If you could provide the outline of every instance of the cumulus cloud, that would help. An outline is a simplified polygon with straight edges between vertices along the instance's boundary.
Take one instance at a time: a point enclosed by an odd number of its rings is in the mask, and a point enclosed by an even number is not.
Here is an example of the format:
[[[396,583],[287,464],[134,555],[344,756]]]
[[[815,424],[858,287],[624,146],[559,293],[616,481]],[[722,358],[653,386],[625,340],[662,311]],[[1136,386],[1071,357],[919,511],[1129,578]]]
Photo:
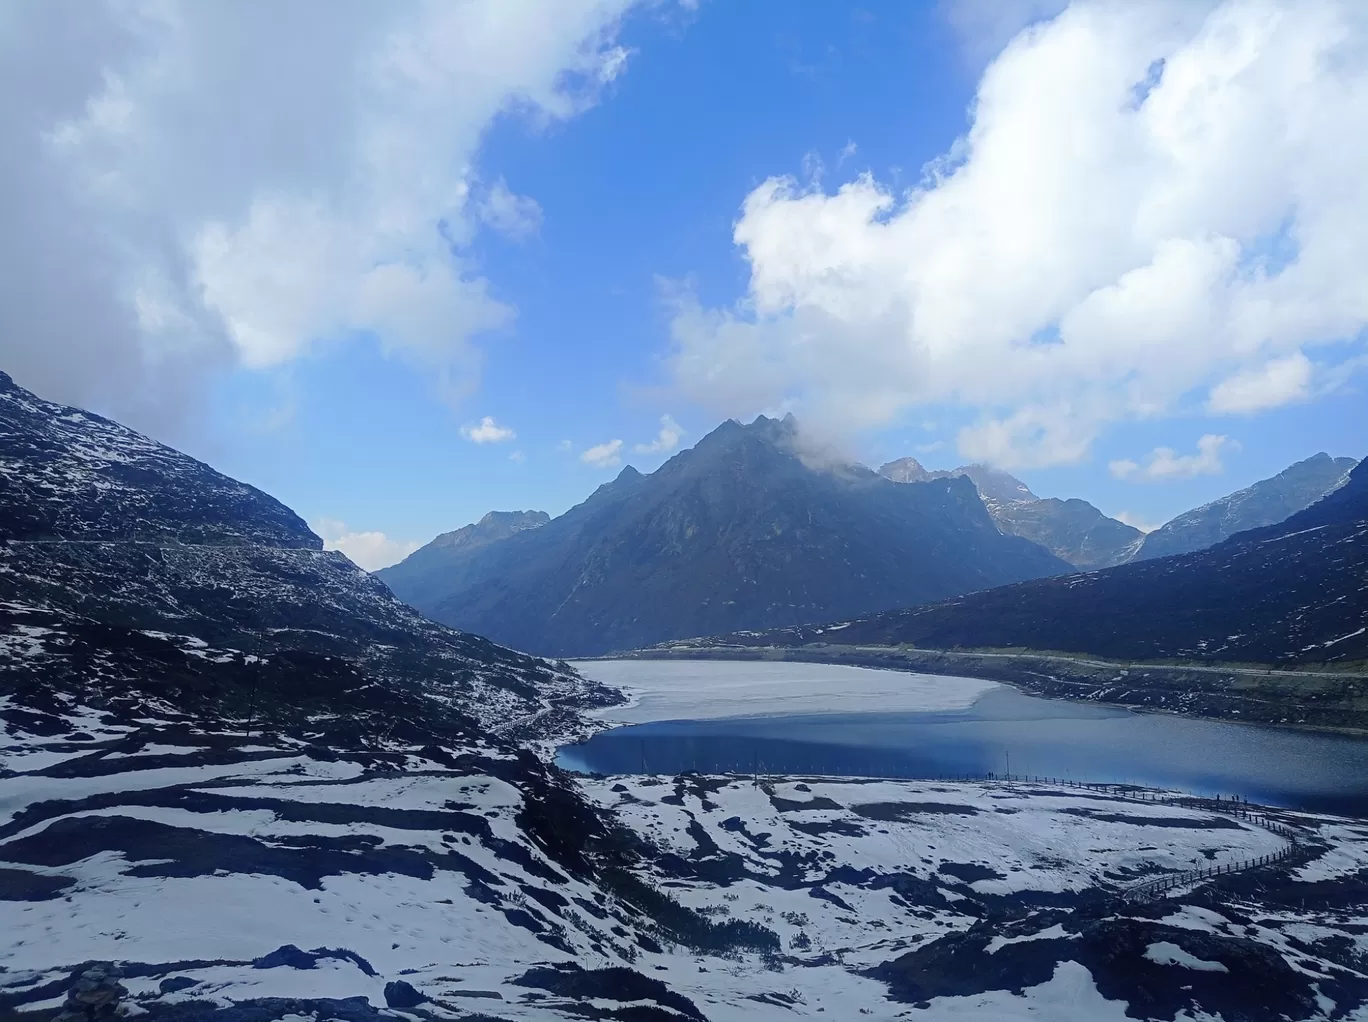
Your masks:
[[[465,438],[477,444],[501,443],[515,439],[518,434],[511,428],[499,426],[494,418],[490,416],[484,416],[477,425],[466,425],[461,427],[460,432]]]
[[[816,183],[772,176],[746,195],[733,234],[751,268],[747,294],[732,307],[706,308],[686,290],[671,296],[672,372],[681,392],[729,416],[785,405],[819,427],[856,430],[893,423],[918,406],[953,405],[972,416],[957,438],[962,455],[1014,468],[1078,462],[1113,421],[1189,412],[1193,394],[1213,393],[1213,409],[1293,390],[1296,353],[1319,345],[1343,358],[1361,348],[1368,307],[1359,269],[1368,262],[1368,7],[1351,3],[1156,3],[1076,5],[1018,34],[982,74],[969,128],[910,191],[898,192],[866,174],[829,193]],[[1267,370],[1278,365],[1284,389],[1219,383]]]
[[[53,0],[7,7],[0,56],[7,75],[0,110],[6,157],[0,164],[0,260],[0,354],[17,380],[59,400],[98,405],[149,428],[169,423],[204,374],[236,364],[260,370],[281,365],[333,339],[370,332],[389,352],[425,368],[451,400],[472,390],[481,365],[472,337],[508,325],[515,311],[492,295],[470,248],[481,223],[514,232],[532,230],[539,209],[499,181],[478,204],[472,197],[482,135],[500,115],[517,114],[541,123],[569,118],[596,102],[606,82],[622,72],[626,55],[614,41],[620,16],[633,0],[485,0],[458,4],[337,0],[322,19],[310,4]]]
[[[580,460],[585,463],[600,468],[608,468],[615,467],[621,463],[621,454],[624,442],[618,438],[604,443],[590,447],[581,453]]]
[[[649,443],[642,443],[634,445],[634,451],[639,454],[647,454],[664,453],[674,450],[678,445],[684,431],[673,419],[669,414],[661,416],[661,427],[655,439]]]
[[[312,524],[313,529],[324,541],[324,549],[340,551],[357,565],[367,571],[375,571],[398,562],[421,547],[421,543],[414,541],[397,541],[378,531],[357,532],[349,529],[343,521],[324,518]]]
[[[1140,462],[1128,459],[1113,460],[1109,464],[1110,473],[1116,478],[1149,481],[1188,479],[1203,475],[1221,474],[1225,469],[1220,457],[1224,450],[1238,449],[1238,445],[1225,435],[1205,434],[1197,441],[1197,452],[1180,456],[1173,448],[1157,447]]]
[[[1218,413],[1248,414],[1307,399],[1313,371],[1312,363],[1299,351],[1286,357],[1271,360],[1262,366],[1239,372],[1216,385],[1211,391],[1208,403],[1209,410]]]

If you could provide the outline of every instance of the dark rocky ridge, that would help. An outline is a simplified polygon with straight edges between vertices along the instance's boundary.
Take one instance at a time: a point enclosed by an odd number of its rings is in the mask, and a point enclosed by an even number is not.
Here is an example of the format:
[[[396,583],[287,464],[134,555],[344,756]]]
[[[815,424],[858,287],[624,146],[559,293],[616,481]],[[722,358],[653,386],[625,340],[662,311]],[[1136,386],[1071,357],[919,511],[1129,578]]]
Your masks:
[[[404,592],[406,600],[416,606],[423,606],[466,584],[464,572],[472,562],[469,555],[479,549],[527,530],[543,526],[551,520],[546,511],[491,511],[477,522],[438,536],[398,564],[382,569],[384,580],[392,587]]]
[[[1351,458],[1333,458],[1322,452],[1290,466],[1279,474],[1180,515],[1146,536],[1132,559],[1141,560],[1194,551],[1212,546],[1240,532],[1275,525],[1316,502],[1342,484],[1357,462]]]
[[[1128,661],[1164,660],[1289,665],[1368,661],[1368,462],[1360,462],[1341,488],[1279,524],[1242,533],[1208,549],[1061,578],[1042,579],[856,620],[841,630],[841,644],[909,645],[935,649],[1021,649],[1081,653]],[[725,639],[734,644],[795,646],[821,640],[823,629],[809,626]]]
[[[1036,542],[1075,567],[1090,570],[1122,563],[1132,556],[1145,536],[1139,530],[1102,514],[1096,507],[1080,499],[1038,498],[1024,483],[1005,472],[978,463],[949,470],[928,471],[911,457],[887,463],[878,470],[882,476],[901,483],[920,482],[965,476],[973,482],[1000,531]]]
[[[860,466],[809,467],[798,449],[795,423],[760,417],[748,426],[729,421],[646,477],[629,467],[579,505],[546,525],[470,551],[454,566],[448,558],[431,577],[416,579],[407,562],[378,573],[398,594],[437,620],[548,656],[591,655],[693,635],[822,620],[932,600],[1007,582],[1067,571],[1069,566],[1033,543],[1000,533],[969,480],[956,478],[899,486]]]
[[[206,465],[98,415],[43,400],[15,385],[9,376],[0,371],[0,540],[78,539],[322,549],[322,542],[293,511],[263,492],[214,471]]]

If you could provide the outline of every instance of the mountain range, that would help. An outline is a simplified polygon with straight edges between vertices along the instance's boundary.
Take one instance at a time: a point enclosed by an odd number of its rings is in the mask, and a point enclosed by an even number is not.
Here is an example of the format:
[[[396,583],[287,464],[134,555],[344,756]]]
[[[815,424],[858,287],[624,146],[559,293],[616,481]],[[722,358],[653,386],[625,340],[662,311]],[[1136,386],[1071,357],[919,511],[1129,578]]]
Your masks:
[[[929,471],[913,458],[907,457],[882,465],[880,474],[896,482],[909,483],[964,476],[972,481],[989,512],[1002,532],[1027,539],[1044,547],[1074,567],[1085,570],[1114,565],[1128,560],[1141,545],[1144,535],[1141,531],[1105,515],[1091,504],[1080,499],[1039,498],[1021,481],[1003,471],[981,464],[968,465],[953,469]]]
[[[1180,515],[1146,536],[1131,559],[1140,560],[1199,550],[1216,544],[1240,532],[1277,524],[1314,503],[1345,483],[1356,462],[1353,458],[1333,458],[1323,452],[1289,466],[1276,475]]]
[[[969,479],[958,477],[899,485],[860,465],[813,465],[800,446],[795,421],[760,417],[747,426],[730,420],[647,476],[629,467],[563,516],[484,546],[427,546],[399,565],[377,573],[397,594],[436,620],[547,656],[595,655],[685,636],[823,620],[920,603],[1019,580],[1067,572],[1071,566],[1036,544],[999,531]]]
[[[1185,514],[1147,536],[1080,499],[1040,498],[1019,478],[980,463],[947,470],[928,470],[910,456],[885,464],[875,473],[860,465],[817,460],[804,451],[794,421],[760,417],[748,426],[730,421],[646,477],[630,467],[569,512],[554,519],[540,511],[491,512],[477,523],[442,535],[378,575],[402,599],[438,621],[550,656],[595,655],[683,638],[836,620],[921,604],[1013,582],[1104,568],[1209,546],[1237,532],[1281,521],[1343,483],[1354,460],[1317,454],[1273,477]]]
[[[1065,577],[1041,579],[836,624],[841,645],[906,645],[932,649],[1020,649],[1088,654],[1123,660],[1246,663],[1276,665],[1349,662],[1368,660],[1368,460],[1359,463],[1341,485],[1317,502],[1272,526],[1241,532],[1209,548]],[[802,645],[817,641],[836,641],[832,628],[815,626],[736,636],[731,640],[744,645]]]

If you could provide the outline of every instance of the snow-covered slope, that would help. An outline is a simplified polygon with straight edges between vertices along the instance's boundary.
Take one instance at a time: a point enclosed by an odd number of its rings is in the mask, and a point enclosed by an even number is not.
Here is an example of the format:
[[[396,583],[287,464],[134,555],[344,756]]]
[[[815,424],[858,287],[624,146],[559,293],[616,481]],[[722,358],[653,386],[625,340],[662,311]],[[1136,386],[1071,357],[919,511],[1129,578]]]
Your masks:
[[[159,1019],[405,1018],[556,1019],[746,1022],[809,1018],[960,1019],[1315,1019],[1361,1006],[1368,994],[1364,908],[1368,829],[1349,821],[1281,814],[1308,850],[1293,871],[1239,872],[1160,903],[1123,903],[1114,895],[1141,877],[1279,853],[1288,841],[1251,821],[1198,804],[1164,804],[1060,785],[701,778],[609,778],[586,782],[587,804],[549,768],[490,746],[461,752],[391,739],[366,752],[333,747],[326,736],[228,729],[147,706],[103,712],[58,697],[44,714],[9,716],[0,808],[0,1013],[38,1020],[58,1008],[87,962],[117,962],[126,1010]]]

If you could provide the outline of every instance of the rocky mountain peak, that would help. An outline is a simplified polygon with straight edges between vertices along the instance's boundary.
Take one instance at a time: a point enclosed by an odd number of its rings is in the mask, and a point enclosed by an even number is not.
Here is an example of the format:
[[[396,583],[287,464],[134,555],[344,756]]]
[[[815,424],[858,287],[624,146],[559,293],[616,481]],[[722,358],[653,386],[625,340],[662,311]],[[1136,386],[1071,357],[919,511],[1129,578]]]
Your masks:
[[[932,475],[914,457],[904,457],[886,463],[878,468],[878,473],[894,482],[901,483],[921,482],[931,479]]]
[[[981,463],[970,464],[949,470],[926,470],[915,458],[907,457],[884,464],[878,474],[898,483],[918,483],[941,479],[962,479],[972,486],[1003,533],[1031,540],[1074,566],[1088,570],[1123,562],[1132,554],[1144,536],[1138,530],[1107,517],[1085,500],[1040,499],[1020,480],[1006,472]]]
[[[531,510],[519,511],[489,511],[477,522],[437,536],[427,547],[462,549],[498,540],[525,530],[539,527],[550,521],[550,516],[544,511]]]
[[[980,463],[975,463],[952,470],[955,473],[964,475],[971,479],[982,496],[987,499],[1012,502],[1027,501],[1035,501],[1040,499],[1022,481],[1002,470]]]

